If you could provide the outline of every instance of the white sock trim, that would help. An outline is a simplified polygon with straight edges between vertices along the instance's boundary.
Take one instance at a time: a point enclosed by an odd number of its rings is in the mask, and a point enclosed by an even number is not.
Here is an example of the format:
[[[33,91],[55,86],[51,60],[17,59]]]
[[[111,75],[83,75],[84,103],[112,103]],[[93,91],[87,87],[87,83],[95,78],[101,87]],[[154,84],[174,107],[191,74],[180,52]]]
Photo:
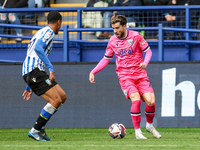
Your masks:
[[[47,103],[45,107],[43,109],[47,112],[51,114],[53,114],[56,110],[56,108],[49,103]]]
[[[37,133],[41,131],[36,130],[33,126],[31,130],[32,133]]]
[[[139,129],[135,129],[135,133],[136,135],[143,132],[141,130],[139,127]]]
[[[151,123],[146,122],[146,128],[149,129],[153,126],[153,123],[149,124]]]

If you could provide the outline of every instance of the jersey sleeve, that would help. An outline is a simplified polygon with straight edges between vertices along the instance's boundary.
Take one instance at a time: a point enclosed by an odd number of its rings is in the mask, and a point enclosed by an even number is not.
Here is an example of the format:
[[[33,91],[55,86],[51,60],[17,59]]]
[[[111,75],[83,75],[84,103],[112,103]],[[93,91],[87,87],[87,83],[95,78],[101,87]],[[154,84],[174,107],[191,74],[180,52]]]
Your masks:
[[[139,44],[139,46],[143,52],[145,52],[149,50],[150,48],[150,47],[147,42],[143,37],[142,35],[138,35],[139,42],[138,40]]]
[[[42,46],[46,45],[41,41],[43,40],[39,39],[36,44],[35,47],[35,51],[39,58],[42,60],[49,70],[49,72],[53,71],[54,73],[54,69],[53,66],[47,57],[47,56],[44,51],[44,47]]]
[[[95,75],[96,74],[105,68],[108,64],[110,60],[111,59],[102,58],[102,59],[97,65],[91,72]]]
[[[50,71],[53,71],[54,73],[54,69],[53,66],[49,60],[45,52],[45,48],[48,46],[49,42],[53,40],[54,34],[54,32],[49,29],[37,40],[35,47],[35,51],[36,53],[39,57],[45,64],[48,68],[50,73]]]
[[[114,55],[114,53],[111,43],[111,41],[108,42],[108,43],[104,57],[104,58],[108,59],[112,59]]]

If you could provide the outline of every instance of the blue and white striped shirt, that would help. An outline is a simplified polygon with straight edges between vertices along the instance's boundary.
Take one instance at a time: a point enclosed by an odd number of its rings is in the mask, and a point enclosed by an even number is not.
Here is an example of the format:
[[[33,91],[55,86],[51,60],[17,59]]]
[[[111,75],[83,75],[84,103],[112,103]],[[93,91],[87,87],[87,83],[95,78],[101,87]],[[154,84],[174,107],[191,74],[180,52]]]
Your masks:
[[[48,58],[47,58],[51,51],[53,42],[54,35],[55,35],[53,30],[48,26],[46,26],[39,30],[33,37],[30,42],[28,46],[27,51],[26,57],[24,61],[22,71],[22,75],[24,75],[30,72],[34,69],[37,68],[42,71],[45,71],[45,65],[48,67],[49,71],[54,71],[53,67],[51,63]]]

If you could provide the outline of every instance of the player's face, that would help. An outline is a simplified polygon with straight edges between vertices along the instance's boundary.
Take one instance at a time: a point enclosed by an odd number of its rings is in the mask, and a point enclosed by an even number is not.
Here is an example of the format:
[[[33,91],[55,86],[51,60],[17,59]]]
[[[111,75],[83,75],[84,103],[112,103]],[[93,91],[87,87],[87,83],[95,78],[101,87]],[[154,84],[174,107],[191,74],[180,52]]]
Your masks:
[[[115,34],[118,38],[124,38],[126,35],[126,25],[123,26],[119,23],[121,22],[116,22],[118,23],[112,24],[112,27]]]
[[[62,23],[62,20],[58,20],[57,23],[55,34],[58,34],[60,28]]]

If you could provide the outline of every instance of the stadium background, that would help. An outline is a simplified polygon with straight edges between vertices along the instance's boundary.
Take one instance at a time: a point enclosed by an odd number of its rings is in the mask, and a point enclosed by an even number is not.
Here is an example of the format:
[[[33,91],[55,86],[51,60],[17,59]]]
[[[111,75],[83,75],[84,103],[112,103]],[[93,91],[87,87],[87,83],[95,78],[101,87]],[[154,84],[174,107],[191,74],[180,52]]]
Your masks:
[[[70,56],[69,61],[72,63],[58,63],[63,61],[63,45],[62,41],[55,41],[53,50],[49,57],[53,63],[56,73],[56,80],[63,88],[66,92],[68,97],[67,101],[50,121],[47,125],[48,128],[106,128],[111,124],[115,122],[122,122],[128,128],[132,128],[132,124],[130,116],[130,101],[125,98],[120,88],[116,74],[114,60],[101,72],[96,77],[96,84],[94,85],[89,83],[88,76],[91,70],[103,56],[107,44],[85,44],[79,45],[75,42],[69,42],[70,52]],[[164,44],[164,61],[158,61],[158,44],[151,42],[158,40],[157,31],[145,31],[145,38],[149,41],[153,52],[153,56],[147,70],[156,95],[157,110],[154,122],[155,127],[200,127],[199,117],[200,115],[198,104],[198,94],[200,87],[200,79],[199,62],[200,57],[198,44],[186,44],[178,41]],[[0,120],[0,128],[30,128],[38,116],[38,114],[46,103],[43,99],[34,95],[27,103],[21,98],[26,85],[21,76],[21,62],[25,59],[26,49],[29,42],[28,38],[22,41],[22,43],[16,43],[13,39],[15,34],[12,28],[6,28],[4,35],[5,36],[0,44],[0,61],[4,63],[0,63],[0,79],[1,83],[0,88]],[[182,116],[182,98],[185,94],[178,90],[175,91],[175,116],[162,116],[162,106],[163,70],[176,68],[176,85],[181,82],[186,81],[190,81],[194,84],[195,90],[194,96],[195,102],[188,98],[188,100],[194,107],[194,116]],[[77,12],[71,11],[79,8],[81,10],[84,4],[74,0],[78,4],[69,5],[70,1],[64,5],[62,4],[51,4],[51,8],[8,9],[0,10],[0,12],[9,11],[30,11],[29,17],[21,18],[23,25],[38,26],[42,26],[46,25],[46,17],[48,12],[55,9],[62,11],[63,19],[63,25],[69,25],[69,28],[75,28],[78,19]],[[145,14],[149,14],[148,19],[144,19],[142,23],[144,23],[146,27],[151,26],[157,26],[162,20],[161,14],[163,13],[162,7],[150,7],[146,6],[141,8],[146,12],[137,17],[146,18]],[[102,41],[97,39],[95,35],[88,32],[81,33],[83,40],[94,41]],[[37,30],[22,29],[25,36],[32,36]],[[141,127],[145,127],[144,103],[142,103],[141,112],[142,110],[142,120]],[[189,40],[198,42],[199,38],[197,32],[194,37],[192,33]],[[190,19],[188,22],[192,25],[188,28],[193,28],[198,29],[198,26],[192,26],[197,20]],[[69,34],[70,39],[78,39],[78,32]],[[63,31],[55,38],[63,40]],[[199,13],[199,9],[195,6],[191,10]],[[77,55],[81,56],[81,63],[77,63]],[[186,10],[187,7],[180,6],[180,10]],[[77,50],[81,45],[81,54]],[[182,40],[175,37],[170,37],[176,40]],[[67,8],[57,8],[61,6]],[[175,7],[179,12],[179,7]],[[12,62],[7,64],[3,62]],[[188,90],[189,94],[192,91]],[[189,52],[190,57],[187,56]],[[167,40],[166,36],[163,37]],[[190,51],[188,52],[188,46]]]
[[[129,100],[125,99],[124,95],[120,88],[115,70],[115,64],[113,63],[109,64],[106,68],[96,75],[96,84],[90,84],[88,78],[89,73],[96,63],[64,63],[60,64],[54,64],[56,75],[56,80],[66,92],[68,97],[67,101],[60,109],[55,116],[54,115],[46,127],[51,128],[106,128],[114,122],[122,122],[127,128],[131,128],[132,124],[130,114],[130,108],[131,104]],[[200,123],[199,119],[200,115],[198,104],[198,93],[200,89],[200,77],[199,62],[165,62],[159,63],[155,62],[148,65],[148,74],[155,92],[157,108],[154,124],[157,127],[199,127]],[[21,64],[2,64],[0,67],[1,70],[0,75],[1,86],[0,87],[0,98],[1,102],[0,109],[0,120],[1,118],[0,128],[29,128],[34,122],[38,114],[46,103],[43,99],[33,94],[33,97],[27,102],[23,100],[22,95],[26,85],[21,76]],[[194,116],[182,116],[182,106],[183,102],[182,98],[184,94],[180,90],[176,90],[175,103],[175,116],[161,116],[162,102],[163,70],[176,68],[176,82],[175,86],[184,81],[191,81],[195,87],[194,98],[195,96],[195,102],[188,97],[188,101],[193,105],[195,105],[194,112]],[[145,127],[145,114],[144,112],[145,106],[143,102],[141,107],[142,117],[141,127]],[[187,88],[188,93],[192,91]]]

